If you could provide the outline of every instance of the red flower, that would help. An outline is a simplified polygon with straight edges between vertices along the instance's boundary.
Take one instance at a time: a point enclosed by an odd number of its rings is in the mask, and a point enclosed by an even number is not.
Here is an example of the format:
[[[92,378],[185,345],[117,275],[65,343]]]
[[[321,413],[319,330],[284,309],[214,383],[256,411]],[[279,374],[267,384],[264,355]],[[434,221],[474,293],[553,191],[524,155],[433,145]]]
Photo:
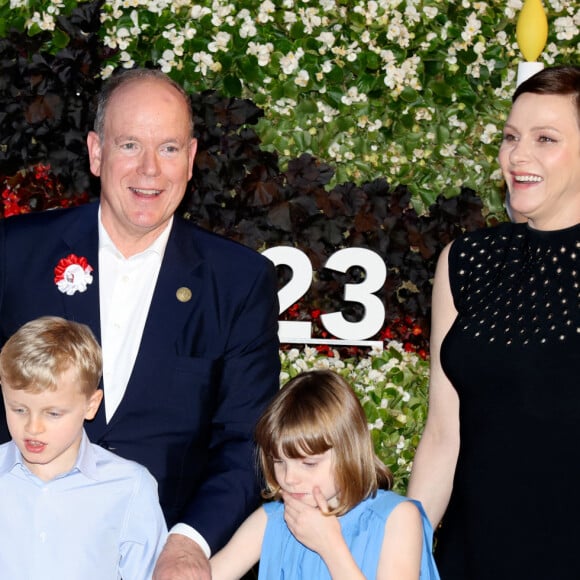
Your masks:
[[[381,335],[382,340],[391,340],[395,338],[395,336],[391,328],[387,327],[383,331]]]
[[[300,305],[298,303],[294,303],[289,309],[288,307],[288,314],[291,319],[293,319],[298,318],[299,314]]]
[[[318,345],[315,347],[318,353],[325,355],[330,358],[334,357],[334,353],[330,346],[331,345]]]
[[[8,188],[2,192],[2,202],[4,206],[4,217],[8,217],[21,214],[30,212],[30,208],[25,205],[21,205],[19,197],[13,192]]]

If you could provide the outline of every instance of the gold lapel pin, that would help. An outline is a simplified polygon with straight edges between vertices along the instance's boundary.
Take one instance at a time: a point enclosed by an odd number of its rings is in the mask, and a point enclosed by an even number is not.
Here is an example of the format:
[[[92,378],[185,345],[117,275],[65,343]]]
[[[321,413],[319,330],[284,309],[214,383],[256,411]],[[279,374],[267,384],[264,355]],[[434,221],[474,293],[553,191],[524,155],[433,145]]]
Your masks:
[[[176,292],[176,296],[179,301],[184,303],[190,301],[192,297],[192,293],[190,289],[186,287],[180,287]]]

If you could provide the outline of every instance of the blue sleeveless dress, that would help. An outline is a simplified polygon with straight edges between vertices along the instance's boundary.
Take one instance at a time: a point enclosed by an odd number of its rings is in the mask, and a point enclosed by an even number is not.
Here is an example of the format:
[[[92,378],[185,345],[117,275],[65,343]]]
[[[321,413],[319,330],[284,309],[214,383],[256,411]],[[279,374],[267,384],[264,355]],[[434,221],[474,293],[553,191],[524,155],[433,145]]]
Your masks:
[[[393,509],[403,501],[413,501],[419,508],[422,515],[424,531],[422,560],[420,580],[438,580],[439,576],[432,555],[432,529],[420,503],[390,491],[379,490],[374,498],[368,498],[339,518],[343,535],[356,562],[367,579],[375,580],[387,520]],[[259,580],[331,580],[328,570],[321,557],[297,541],[288,528],[284,520],[284,503],[276,501],[264,504],[268,519],[263,541],[261,557],[259,565]]]

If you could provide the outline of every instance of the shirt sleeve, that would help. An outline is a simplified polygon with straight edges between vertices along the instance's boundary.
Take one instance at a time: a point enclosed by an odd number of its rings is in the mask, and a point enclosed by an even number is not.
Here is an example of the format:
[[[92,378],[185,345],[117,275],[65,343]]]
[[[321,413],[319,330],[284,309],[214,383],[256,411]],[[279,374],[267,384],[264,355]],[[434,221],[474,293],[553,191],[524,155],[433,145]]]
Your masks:
[[[165,543],[167,536],[167,526],[159,502],[157,487],[157,482],[148,471],[140,466],[134,487],[132,496],[128,504],[121,539],[119,568],[121,573],[121,577],[127,580],[136,579],[150,580],[158,557]]]
[[[178,523],[173,526],[169,532],[169,534],[177,534],[184,535],[198,544],[208,559],[211,557],[211,550],[209,545],[203,536],[192,527],[187,524],[183,523]]]

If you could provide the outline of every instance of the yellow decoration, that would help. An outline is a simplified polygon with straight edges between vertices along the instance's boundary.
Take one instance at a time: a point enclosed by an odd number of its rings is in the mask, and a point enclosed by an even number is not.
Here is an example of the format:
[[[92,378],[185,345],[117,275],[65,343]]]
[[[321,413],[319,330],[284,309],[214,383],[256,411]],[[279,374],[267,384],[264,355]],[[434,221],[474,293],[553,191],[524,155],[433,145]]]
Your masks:
[[[518,18],[516,29],[516,38],[520,49],[526,61],[531,62],[535,62],[543,50],[546,44],[548,36],[548,23],[546,14],[541,0],[526,0]]]

